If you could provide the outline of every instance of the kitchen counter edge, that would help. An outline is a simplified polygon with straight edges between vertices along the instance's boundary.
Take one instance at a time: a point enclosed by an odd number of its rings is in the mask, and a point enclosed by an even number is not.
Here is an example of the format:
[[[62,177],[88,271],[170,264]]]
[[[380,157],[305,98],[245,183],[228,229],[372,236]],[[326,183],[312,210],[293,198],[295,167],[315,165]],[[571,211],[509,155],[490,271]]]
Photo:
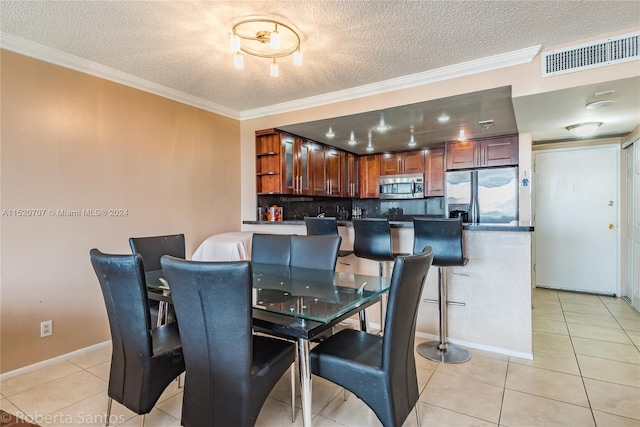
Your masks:
[[[475,231],[498,231],[521,232],[534,232],[534,226],[525,223],[511,224],[472,224],[466,223],[462,225],[464,230]],[[304,220],[289,220],[285,221],[243,221],[242,224],[261,225],[305,225]],[[413,228],[413,222],[409,221],[390,221],[390,226],[393,228]],[[338,226],[343,226],[352,227],[352,221],[348,220],[338,220],[337,222]]]

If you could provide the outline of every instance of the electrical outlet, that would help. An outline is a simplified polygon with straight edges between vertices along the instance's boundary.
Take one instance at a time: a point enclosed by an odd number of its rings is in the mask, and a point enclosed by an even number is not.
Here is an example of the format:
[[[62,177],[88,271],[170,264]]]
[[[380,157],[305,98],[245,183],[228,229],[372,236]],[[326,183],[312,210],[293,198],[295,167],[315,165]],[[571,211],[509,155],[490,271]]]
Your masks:
[[[43,337],[51,336],[53,332],[52,329],[52,320],[48,320],[48,321],[41,322],[40,329],[40,336]]]

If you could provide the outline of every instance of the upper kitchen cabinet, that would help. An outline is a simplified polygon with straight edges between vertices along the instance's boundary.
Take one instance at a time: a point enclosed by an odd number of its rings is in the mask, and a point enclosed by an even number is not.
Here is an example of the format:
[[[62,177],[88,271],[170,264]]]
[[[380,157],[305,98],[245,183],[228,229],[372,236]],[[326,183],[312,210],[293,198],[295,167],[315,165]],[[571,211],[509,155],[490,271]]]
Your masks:
[[[257,194],[302,194],[307,195],[311,194],[311,179],[310,181],[311,167],[310,143],[300,138],[273,130],[273,128],[256,132],[256,186]]]
[[[359,195],[359,189],[358,182],[359,184],[358,167],[359,165],[358,156],[352,153],[344,152],[342,154],[342,186],[341,195],[342,197],[357,198]]]
[[[447,170],[451,170],[482,167],[518,165],[518,135],[510,135],[508,136],[496,137],[484,139],[463,141],[448,142],[446,145],[446,160]]]
[[[423,173],[425,172],[424,159],[424,151],[407,151],[409,152],[387,153],[381,155],[380,164],[380,175],[393,175],[400,174]]]
[[[337,197],[341,195],[341,152],[331,147],[316,143],[312,143],[311,157],[312,173],[312,194],[320,196],[335,196]]]
[[[379,198],[380,159],[381,155],[375,154],[362,156],[358,159],[359,194],[360,198]]]
[[[281,192],[281,155],[282,147],[281,134],[277,133],[272,130],[256,131],[256,190],[258,194],[276,194]]]
[[[431,148],[426,150],[425,151],[425,197],[444,196],[444,180],[445,158],[445,148]]]

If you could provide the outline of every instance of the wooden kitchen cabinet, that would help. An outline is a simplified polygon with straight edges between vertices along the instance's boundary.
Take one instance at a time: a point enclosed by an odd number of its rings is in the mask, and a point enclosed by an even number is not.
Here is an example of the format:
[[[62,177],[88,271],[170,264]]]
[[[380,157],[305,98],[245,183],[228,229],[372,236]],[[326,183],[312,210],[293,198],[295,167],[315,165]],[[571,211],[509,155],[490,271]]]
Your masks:
[[[311,158],[310,153],[311,145],[309,141],[271,129],[256,131],[256,194],[298,194],[311,195]]]
[[[505,136],[474,140],[462,141],[454,141],[446,143],[446,169],[451,170],[482,167],[503,166],[514,165],[518,164],[518,135]]]
[[[312,194],[322,196],[340,196],[341,186],[341,170],[340,151],[331,147],[322,144],[314,143],[311,151],[312,179]]]
[[[359,164],[358,157],[354,153],[342,152],[342,184],[341,195],[342,197],[357,198],[359,195],[359,182],[358,169]]]
[[[424,156],[424,151],[420,150],[421,151],[413,151],[393,153],[386,153],[381,155],[380,166],[380,176],[389,175],[402,174],[421,173],[425,173]]]
[[[444,183],[445,161],[445,149],[444,148],[433,148],[425,150],[425,197],[444,196]]]
[[[359,193],[359,198],[378,198],[379,196],[380,157],[380,155],[375,154],[371,155],[361,156],[358,161]]]

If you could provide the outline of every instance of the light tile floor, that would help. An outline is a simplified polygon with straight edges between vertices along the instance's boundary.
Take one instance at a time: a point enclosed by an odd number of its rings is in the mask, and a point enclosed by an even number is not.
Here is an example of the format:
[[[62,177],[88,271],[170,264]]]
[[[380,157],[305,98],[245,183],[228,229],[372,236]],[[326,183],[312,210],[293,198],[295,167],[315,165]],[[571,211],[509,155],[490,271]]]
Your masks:
[[[420,395],[419,408],[422,426],[507,426],[511,427],[552,426],[596,426],[601,427],[640,426],[640,315],[620,299],[538,289],[534,293],[533,327],[534,339],[534,361],[474,350],[470,362],[457,365],[439,364],[417,356]],[[103,425],[110,353],[108,348],[2,381],[0,407],[11,413],[32,415],[42,426]],[[367,427],[380,425],[372,411],[352,394],[345,402],[340,388],[316,376],[313,383],[313,427],[334,426]],[[257,422],[258,426],[290,426],[289,376],[285,375],[267,400]],[[179,426],[182,392],[174,381],[161,397],[156,407],[146,418],[146,426]],[[114,403],[111,425],[138,426],[139,420],[135,414]],[[411,414],[404,426],[416,426],[415,414]],[[294,426],[302,426],[300,410]]]

